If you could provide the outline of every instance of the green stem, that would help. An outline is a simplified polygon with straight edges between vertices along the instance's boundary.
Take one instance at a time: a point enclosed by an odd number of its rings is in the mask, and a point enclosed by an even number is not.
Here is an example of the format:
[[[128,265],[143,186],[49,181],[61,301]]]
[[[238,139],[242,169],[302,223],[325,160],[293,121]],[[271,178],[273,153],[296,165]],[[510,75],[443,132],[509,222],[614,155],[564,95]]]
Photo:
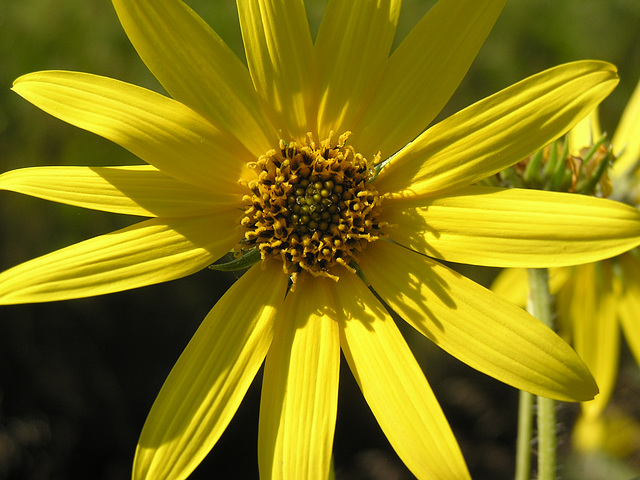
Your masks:
[[[537,396],[538,451],[538,480],[556,480],[556,424],[555,401],[545,397]],[[552,301],[548,284],[548,271],[544,269],[528,269],[529,281],[529,312],[553,330],[553,316]]]
[[[516,465],[515,480],[529,480],[531,468],[531,445],[533,418],[533,402],[534,396],[530,393],[521,390],[519,398],[518,427],[516,450]]]
[[[537,400],[538,411],[537,415],[538,433],[539,442],[538,447],[538,480],[556,480],[556,447],[557,443],[556,436],[556,421],[555,400],[544,397],[538,397]]]

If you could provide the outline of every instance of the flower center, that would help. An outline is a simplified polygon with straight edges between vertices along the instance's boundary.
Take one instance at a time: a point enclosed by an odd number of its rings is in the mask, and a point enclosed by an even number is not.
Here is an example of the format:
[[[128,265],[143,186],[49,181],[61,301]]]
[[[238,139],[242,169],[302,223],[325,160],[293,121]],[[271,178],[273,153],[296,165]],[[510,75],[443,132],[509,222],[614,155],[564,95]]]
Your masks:
[[[380,212],[381,199],[372,183],[373,165],[346,143],[349,133],[340,136],[336,145],[331,147],[331,136],[317,146],[309,134],[305,145],[280,141],[279,150],[271,150],[254,162],[247,164],[258,172],[258,179],[247,184],[252,194],[244,197],[248,205],[241,223],[247,229],[241,247],[244,251],[257,247],[263,260],[270,255],[282,260],[285,273],[291,275],[293,282],[302,271],[307,271],[316,276],[338,277],[330,271],[336,264],[355,272],[349,265],[352,261],[358,262],[357,253],[363,250],[367,244],[381,237],[381,229],[387,224],[377,222],[376,218]],[[377,163],[379,156],[375,156],[373,163]]]

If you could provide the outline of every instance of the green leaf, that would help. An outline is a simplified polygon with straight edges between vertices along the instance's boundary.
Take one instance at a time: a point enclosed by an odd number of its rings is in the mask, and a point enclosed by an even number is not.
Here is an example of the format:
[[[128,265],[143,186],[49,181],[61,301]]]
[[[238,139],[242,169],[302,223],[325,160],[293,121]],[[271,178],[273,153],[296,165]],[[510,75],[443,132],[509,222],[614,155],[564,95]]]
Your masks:
[[[259,261],[261,257],[260,253],[257,248],[254,248],[244,254],[240,257],[225,263],[215,264],[209,266],[210,269],[220,271],[228,271],[226,272],[241,270],[246,269],[252,266]]]

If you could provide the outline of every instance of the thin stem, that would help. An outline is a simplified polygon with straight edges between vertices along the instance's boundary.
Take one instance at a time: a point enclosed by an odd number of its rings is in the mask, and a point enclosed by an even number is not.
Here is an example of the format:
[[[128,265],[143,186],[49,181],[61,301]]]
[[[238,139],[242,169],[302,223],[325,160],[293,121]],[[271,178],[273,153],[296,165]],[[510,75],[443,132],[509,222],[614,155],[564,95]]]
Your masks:
[[[531,468],[531,445],[533,418],[533,401],[534,397],[531,393],[520,390],[519,399],[518,424],[518,429],[516,449],[516,463],[515,480],[529,480]]]
[[[556,424],[555,401],[545,397],[537,396],[538,451],[538,480],[556,480]],[[529,283],[529,301],[530,313],[549,327],[553,329],[553,318],[552,301],[548,284],[548,271],[544,269],[528,269]]]
[[[555,480],[556,476],[556,447],[557,443],[556,434],[556,421],[555,400],[544,397],[537,397],[537,407],[538,414],[537,418],[539,443],[538,444],[538,480]]]

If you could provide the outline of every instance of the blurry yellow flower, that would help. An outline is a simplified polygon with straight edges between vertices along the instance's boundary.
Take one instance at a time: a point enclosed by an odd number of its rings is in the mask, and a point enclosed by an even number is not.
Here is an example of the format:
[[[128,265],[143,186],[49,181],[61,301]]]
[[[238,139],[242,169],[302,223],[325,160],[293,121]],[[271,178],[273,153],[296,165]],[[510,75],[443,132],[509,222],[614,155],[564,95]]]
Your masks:
[[[575,449],[581,453],[596,452],[604,452],[612,457],[625,458],[637,451],[640,444],[640,423],[632,416],[612,408],[599,416],[584,416],[579,417],[573,431],[573,441]]]
[[[555,293],[560,332],[573,343],[574,347],[590,369],[600,389],[600,393],[594,400],[581,404],[585,418],[580,420],[579,426],[576,430],[576,444],[584,448],[603,447],[602,436],[592,435],[594,428],[585,427],[599,425],[597,419],[607,405],[616,383],[620,353],[620,331],[621,329],[636,360],[640,366],[640,324],[637,319],[640,308],[640,254],[636,248],[619,256],[598,262],[568,268],[554,269],[550,272],[550,290]],[[612,141],[613,151],[617,157],[609,174],[612,186],[610,197],[634,206],[639,207],[640,167],[640,82],[623,113]],[[502,273],[492,287],[495,292],[522,306],[526,303],[527,287],[525,270],[510,270]],[[601,137],[597,109],[569,132],[569,148],[575,152],[594,143]]]
[[[594,60],[565,65],[540,73],[478,103],[424,131],[456,89],[503,7],[504,0],[440,0],[389,57],[401,1],[331,0],[314,45],[302,0],[237,0],[248,69],[195,13],[178,0],[113,0],[122,25],[141,57],[172,98],[101,76],[61,71],[29,74],[16,80],[13,90],[48,113],[118,143],[147,162],[148,166],[31,168],[2,174],[0,188],[59,202],[150,219],[16,266],[0,275],[0,302],[9,303],[53,301],[119,291],[179,278],[206,267],[238,245],[237,254],[259,251],[260,259],[211,310],[171,372],[151,410],[139,441],[133,478],[186,478],[221,436],[263,361],[265,366],[260,415],[258,457],[262,478],[327,478],[336,416],[340,349],[373,412],[397,454],[418,478],[468,479],[467,468],[449,426],[425,378],[387,310],[368,287],[425,336],[469,365],[517,388],[564,400],[592,399],[597,390],[583,363],[564,341],[521,310],[429,257],[481,265],[543,267],[584,263],[620,253],[640,244],[640,214],[633,208],[610,201],[551,193],[468,186],[509,166],[566,132],[611,91],[618,81],[614,66]]]

